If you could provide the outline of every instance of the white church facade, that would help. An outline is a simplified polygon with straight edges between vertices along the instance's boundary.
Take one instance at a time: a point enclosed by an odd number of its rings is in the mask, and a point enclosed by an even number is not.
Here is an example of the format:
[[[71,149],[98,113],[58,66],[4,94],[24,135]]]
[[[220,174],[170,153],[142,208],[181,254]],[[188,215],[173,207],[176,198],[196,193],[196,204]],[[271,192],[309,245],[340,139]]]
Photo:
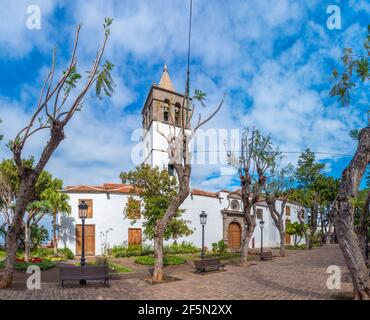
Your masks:
[[[88,216],[85,222],[85,249],[87,255],[100,255],[106,246],[124,245],[150,243],[143,235],[143,220],[140,214],[131,220],[124,215],[124,210],[130,199],[140,200],[140,196],[132,194],[133,190],[132,186],[126,184],[104,183],[96,186],[82,185],[66,187],[64,191],[70,196],[70,204],[73,212],[68,216],[60,216],[59,226],[59,247],[69,247],[78,256],[81,252],[81,220],[78,215],[78,204],[83,200],[89,205]],[[236,251],[240,250],[243,234],[243,216],[241,199],[239,190],[232,191],[222,190],[218,192],[212,192],[196,189],[192,189],[190,194],[181,207],[184,211],[183,218],[189,221],[189,227],[194,231],[190,236],[179,238],[177,242],[190,242],[201,248],[202,236],[199,215],[203,209],[207,214],[207,223],[205,227],[205,246],[210,250],[213,243],[224,239],[230,250]],[[143,138],[143,149],[144,163],[173,171],[169,162],[167,151],[167,142],[158,132],[157,128],[164,133],[169,129],[169,123],[178,122],[178,114],[182,104],[183,95],[177,93],[172,83],[166,65],[161,80],[158,85],[153,83],[142,111],[143,127],[146,133]],[[260,247],[261,231],[258,223],[262,218],[265,222],[263,231],[263,242],[265,247],[278,247],[280,241],[278,231],[273,222],[265,202],[261,201],[256,204],[257,225],[250,243],[251,248]],[[296,203],[287,203],[284,215],[284,223],[293,223],[297,221],[297,213],[303,209],[307,218],[306,210]],[[292,240],[288,235],[285,240],[287,244],[292,244]]]

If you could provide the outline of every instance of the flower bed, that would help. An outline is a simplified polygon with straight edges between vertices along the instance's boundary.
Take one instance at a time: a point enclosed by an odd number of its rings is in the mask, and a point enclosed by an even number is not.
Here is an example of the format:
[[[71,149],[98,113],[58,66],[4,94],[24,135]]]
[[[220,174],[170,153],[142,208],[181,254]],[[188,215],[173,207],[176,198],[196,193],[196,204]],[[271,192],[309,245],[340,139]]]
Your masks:
[[[38,259],[34,258],[29,262],[25,262],[24,259],[17,259],[15,265],[15,270],[20,271],[26,271],[29,266],[31,265],[35,265],[39,266],[41,270],[46,270],[54,268],[56,265],[54,262],[46,259],[41,259],[41,261]],[[5,261],[0,261],[0,269],[3,269],[5,266]],[[31,261],[34,260],[34,262]]]

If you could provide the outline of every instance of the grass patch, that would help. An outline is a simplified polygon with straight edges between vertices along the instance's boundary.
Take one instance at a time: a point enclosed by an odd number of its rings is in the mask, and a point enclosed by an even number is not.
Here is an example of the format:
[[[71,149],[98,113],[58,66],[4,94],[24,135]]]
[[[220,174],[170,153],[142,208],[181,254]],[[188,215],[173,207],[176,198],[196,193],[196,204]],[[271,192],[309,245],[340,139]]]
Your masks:
[[[85,261],[85,266],[90,266],[97,265],[95,261]],[[76,266],[81,266],[81,265],[80,261],[76,262],[73,264]]]
[[[110,261],[108,261],[108,266],[109,272],[117,274],[132,272],[134,272],[134,270],[116,263],[114,263]],[[84,263],[86,264],[84,265],[90,266],[97,265],[101,265],[101,263],[97,263],[96,261],[88,261]],[[74,265],[76,266],[80,266],[80,262],[75,262]]]
[[[55,262],[45,259],[41,262],[16,262],[15,265],[15,270],[20,271],[26,271],[28,267],[32,265],[36,265],[40,267],[41,270],[46,270],[54,268],[56,266]],[[0,261],[0,269],[3,269],[5,266],[5,261],[3,260],[4,261]]]
[[[111,272],[120,274],[122,273],[126,273],[133,272],[135,271],[127,267],[115,263],[109,262],[109,264],[108,265]]]
[[[184,264],[186,261],[186,259],[180,256],[165,256],[163,261],[165,266],[172,265],[177,265]],[[134,262],[141,265],[153,266],[154,264],[154,256],[141,256],[136,258],[135,258]]]
[[[296,245],[298,246],[290,245],[285,246],[285,249],[290,250],[305,250],[305,245],[303,244],[301,245]],[[279,247],[278,249],[280,249]]]
[[[211,252],[207,252],[205,256],[205,258],[215,258],[226,261],[228,260],[232,260],[239,259],[240,257],[240,253],[231,252],[227,252],[223,254],[218,254]],[[178,255],[188,260],[196,260],[201,258],[200,254],[188,254],[184,255]]]

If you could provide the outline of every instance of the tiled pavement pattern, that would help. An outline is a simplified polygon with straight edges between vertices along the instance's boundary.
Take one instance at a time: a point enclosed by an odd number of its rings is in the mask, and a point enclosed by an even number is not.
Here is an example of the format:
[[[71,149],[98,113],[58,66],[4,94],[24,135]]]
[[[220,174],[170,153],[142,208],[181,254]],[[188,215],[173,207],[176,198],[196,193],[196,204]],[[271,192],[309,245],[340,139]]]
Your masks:
[[[106,287],[91,284],[85,287],[69,284],[62,290],[57,282],[42,283],[42,290],[0,290],[0,299],[98,299],[230,299],[330,299],[335,291],[327,289],[326,284],[327,279],[326,268],[330,265],[338,265],[346,276],[347,272],[340,249],[335,245],[330,245],[308,251],[289,251],[287,258],[276,258],[272,261],[258,262],[247,267],[237,266],[227,266],[225,272],[210,273],[205,275],[196,275],[188,265],[167,272],[172,276],[181,280],[160,284],[152,285],[142,280],[142,273],[138,272],[138,277],[129,276],[116,280],[111,280],[110,287]],[[352,290],[349,283],[344,283],[341,290],[348,291]]]

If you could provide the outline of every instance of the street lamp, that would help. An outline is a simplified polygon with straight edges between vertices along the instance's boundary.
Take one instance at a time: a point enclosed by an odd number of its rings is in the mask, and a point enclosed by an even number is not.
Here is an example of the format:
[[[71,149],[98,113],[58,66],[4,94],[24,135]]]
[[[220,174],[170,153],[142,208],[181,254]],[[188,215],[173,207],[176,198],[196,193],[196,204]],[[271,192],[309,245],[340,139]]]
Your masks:
[[[207,213],[206,215],[205,211],[202,211],[200,215],[200,222],[202,226],[202,244],[201,259],[204,259],[205,255],[204,246],[204,228],[207,221]]]
[[[261,219],[259,223],[260,224],[261,232],[261,247],[260,260],[263,260],[263,232],[264,224],[265,222]]]
[[[88,206],[84,200],[82,200],[80,204],[78,206],[79,212],[79,216],[82,220],[82,236],[81,253],[81,257],[80,261],[82,267],[83,266],[85,265],[85,220],[87,217]]]

